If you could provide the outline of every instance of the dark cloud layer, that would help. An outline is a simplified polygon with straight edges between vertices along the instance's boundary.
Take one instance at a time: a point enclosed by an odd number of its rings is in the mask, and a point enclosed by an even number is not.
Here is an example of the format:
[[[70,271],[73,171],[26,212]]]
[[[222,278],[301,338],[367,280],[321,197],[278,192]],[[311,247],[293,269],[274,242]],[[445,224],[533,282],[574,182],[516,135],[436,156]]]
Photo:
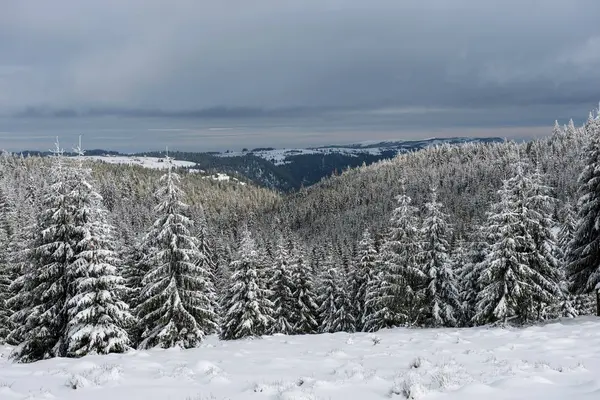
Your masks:
[[[582,117],[600,98],[600,24],[600,2],[596,0],[515,0],[493,1],[469,0],[253,0],[173,0],[112,0],[96,1],[58,0],[50,2],[0,0],[0,113],[30,118],[92,116],[100,115],[179,118],[243,118],[312,117],[356,115],[395,115],[427,126],[429,113],[453,115],[448,124],[469,124],[468,117],[474,113],[483,126],[550,123],[557,117],[571,117],[577,109]]]

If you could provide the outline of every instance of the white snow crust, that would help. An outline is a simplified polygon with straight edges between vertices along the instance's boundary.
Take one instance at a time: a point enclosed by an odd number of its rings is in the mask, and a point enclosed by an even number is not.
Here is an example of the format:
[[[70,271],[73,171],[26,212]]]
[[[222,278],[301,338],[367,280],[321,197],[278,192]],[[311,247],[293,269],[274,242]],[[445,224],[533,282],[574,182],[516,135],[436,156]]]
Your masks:
[[[199,349],[157,349],[75,359],[52,359],[29,364],[16,364],[9,360],[10,346],[0,347],[0,400],[20,399],[153,400],[275,399],[279,400],[363,400],[368,399],[503,400],[532,399],[557,400],[600,399],[600,318],[582,317],[528,328],[394,329],[372,333],[343,333],[297,336],[271,336],[253,340],[220,341],[214,336],[208,338]]]

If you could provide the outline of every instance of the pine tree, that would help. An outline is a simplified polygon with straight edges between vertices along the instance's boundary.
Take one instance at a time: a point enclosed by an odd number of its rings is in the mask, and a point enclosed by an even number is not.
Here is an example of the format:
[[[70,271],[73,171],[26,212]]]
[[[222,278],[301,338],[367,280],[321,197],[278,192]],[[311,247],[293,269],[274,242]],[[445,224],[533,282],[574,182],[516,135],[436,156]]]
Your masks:
[[[13,312],[30,307],[29,296],[14,296],[25,290],[24,285],[28,280],[21,277],[26,275],[30,267],[36,239],[39,232],[36,212],[34,191],[32,186],[28,185],[22,198],[14,197],[11,201],[11,219],[12,229],[6,251],[6,267],[3,274],[5,282],[10,282],[6,293],[5,306],[9,313],[9,320],[5,326],[10,330],[5,342],[15,347],[24,341],[22,334],[26,332],[13,323]],[[6,192],[14,195],[16,192]]]
[[[197,347],[206,334],[215,330],[217,318],[214,308],[215,295],[210,272],[197,262],[203,256],[198,247],[198,240],[190,232],[194,222],[183,213],[189,207],[182,201],[183,193],[178,186],[180,179],[178,175],[172,171],[172,163],[167,156],[168,169],[161,179],[163,186],[158,189],[156,195],[159,200],[156,211],[159,215],[146,239],[150,248],[156,248],[156,253],[149,256],[150,269],[143,278],[139,304],[136,311],[144,330],[141,337],[140,348],[149,348],[157,346],[165,348],[177,346],[188,348]]]
[[[273,304],[273,313],[274,323],[272,333],[292,334],[293,330],[295,306],[293,297],[294,289],[292,272],[289,265],[289,254],[283,236],[279,236],[277,243],[271,277],[269,281],[269,285],[271,292],[271,301]]]
[[[4,343],[10,332],[11,328],[10,319],[11,312],[7,301],[10,296],[10,291],[9,289],[12,279],[10,268],[8,260],[9,256],[6,251],[8,247],[9,241],[8,233],[5,227],[5,223],[7,215],[7,205],[0,190],[0,343]]]
[[[422,264],[423,271],[427,277],[426,286],[423,290],[423,301],[420,318],[421,323],[427,326],[455,326],[460,315],[460,305],[457,284],[450,255],[450,248],[448,240],[450,233],[450,228],[447,221],[447,215],[442,212],[442,204],[438,202],[436,189],[432,187],[430,201],[425,204],[425,213],[421,233],[424,247],[418,257]]]
[[[196,269],[202,272],[209,281],[206,284],[206,293],[207,309],[211,310],[211,318],[203,319],[199,321],[200,327],[206,335],[212,334],[218,332],[219,322],[218,315],[219,303],[216,289],[217,281],[216,274],[217,270],[213,248],[210,243],[207,223],[203,208],[200,205],[201,211],[198,224],[198,256],[196,260]]]
[[[420,234],[417,225],[416,208],[411,205],[412,200],[406,193],[402,184],[402,193],[397,197],[398,207],[394,209],[390,223],[389,231],[384,240],[377,260],[373,278],[367,287],[365,306],[365,312],[362,319],[363,329],[372,332],[383,328],[387,328],[414,323],[418,314],[419,296],[418,290],[424,280],[425,276],[419,268],[417,256],[421,249]]]
[[[71,196],[76,204],[74,219],[80,241],[76,244],[74,260],[66,269],[66,274],[72,293],[66,304],[67,323],[65,343],[67,356],[80,356],[88,354],[104,354],[125,351],[130,348],[130,341],[125,328],[134,322],[127,305],[121,298],[124,292],[124,279],[117,274],[117,267],[120,263],[114,251],[113,228],[106,222],[107,212],[103,207],[101,197],[93,188],[91,182],[91,171],[83,166],[80,160],[75,176],[75,185]],[[81,157],[83,153],[79,146],[78,151]]]
[[[568,264],[568,255],[570,243],[572,242],[577,226],[577,213],[572,205],[571,201],[566,201],[560,211],[560,221],[557,244],[560,251],[559,254],[563,264]]]
[[[146,234],[144,237],[136,242],[122,247],[117,257],[122,260],[121,273],[123,279],[124,287],[122,298],[135,315],[136,308],[143,302],[141,295],[143,287],[142,282],[145,275],[150,271],[152,263],[152,258],[156,253],[156,249],[144,239],[148,239]],[[137,316],[134,315],[135,323],[128,326],[128,333],[132,347],[137,347],[141,339],[144,328],[141,324],[137,322]]]
[[[260,281],[260,257],[254,240],[251,235],[250,231],[246,228],[242,233],[239,249],[236,259],[232,262],[230,267],[232,271],[230,282],[225,295],[222,308],[224,314],[221,321],[222,325],[220,336],[222,340],[232,340],[247,337],[256,337],[266,334],[272,324],[273,305],[269,299],[269,291],[262,287]]]
[[[578,302],[578,297],[571,295],[567,279],[564,275],[565,271],[561,268],[560,273],[560,285],[559,283],[560,294],[557,299],[556,303],[551,306],[549,310],[549,317],[554,318],[566,317],[567,318],[576,318],[581,313],[577,306]]]
[[[352,299],[350,295],[350,284],[348,281],[346,274],[338,275],[338,278],[336,283],[335,300],[334,298],[335,304],[334,321],[332,327],[333,331],[338,332],[347,332],[351,333],[356,331],[356,320],[353,311]]]
[[[537,286],[532,287],[539,290],[532,293],[535,312],[537,321],[544,318],[545,308],[554,306],[561,293],[559,285],[560,279],[560,262],[557,258],[560,253],[553,230],[555,223],[552,216],[554,205],[556,201],[551,195],[551,189],[543,183],[543,177],[538,163],[532,173],[528,174],[523,182],[527,185],[524,189],[526,213],[526,228],[533,240],[535,249],[530,255],[529,266],[542,278]]]
[[[457,269],[457,275],[461,283],[459,286],[461,291],[460,296],[462,304],[462,311],[463,315],[462,324],[468,326],[472,323],[476,312],[477,302],[477,296],[481,289],[479,282],[482,271],[483,262],[489,252],[489,245],[485,237],[485,230],[481,227],[477,227],[471,235],[471,241],[464,244],[466,251],[463,247],[462,261],[458,255],[456,261],[463,267]]]
[[[140,294],[143,287],[142,282],[143,278],[150,270],[152,257],[156,253],[156,249],[145,239],[150,239],[146,234],[139,242],[123,247],[119,258],[123,259],[122,275],[126,286],[125,298],[129,306],[133,310],[138,306],[140,301]]]
[[[561,296],[554,312],[554,316],[572,318],[587,313],[587,305],[582,307],[582,302],[579,297],[584,297],[584,303],[589,295],[585,294],[574,295],[571,291],[568,275],[568,258],[569,246],[573,240],[576,229],[577,221],[577,214],[571,202],[567,200],[559,212],[560,222],[557,242],[559,251],[558,255],[560,263],[560,284]]]
[[[308,334],[317,333],[319,328],[318,315],[317,295],[315,294],[314,273],[312,265],[305,261],[303,252],[300,249],[296,248],[291,258],[292,262],[292,273],[294,289],[293,297],[296,308],[294,315],[294,334]]]
[[[34,248],[29,253],[29,262],[23,269],[18,279],[11,285],[17,293],[9,301],[9,306],[15,311],[10,319],[16,328],[8,335],[21,343],[15,348],[11,356],[20,362],[29,362],[66,354],[64,336],[67,323],[66,305],[70,298],[69,285],[66,274],[66,270],[73,260],[79,240],[77,228],[74,221],[75,207],[69,196],[73,187],[73,175],[71,167],[67,165],[57,142],[52,173],[52,183],[43,199],[44,210],[39,219],[37,234],[33,244]]]
[[[375,243],[368,229],[365,229],[361,240],[358,245],[358,254],[353,268],[353,272],[350,280],[352,289],[351,293],[352,311],[356,326],[356,330],[361,331],[365,328],[363,321],[364,317],[370,313],[366,307],[367,292],[369,284],[374,278],[378,254],[375,248]]]
[[[578,219],[573,239],[569,247],[567,257],[568,261],[567,276],[571,284],[571,291],[576,294],[596,292],[597,315],[600,316],[600,115],[590,116],[585,126],[585,131],[590,140],[586,153],[587,157],[587,164],[579,178],[579,188]]]
[[[522,271],[528,270],[527,261],[527,253],[528,247],[525,242],[530,240],[520,218],[520,211],[511,192],[511,188],[508,181],[504,181],[503,188],[499,191],[500,201],[493,206],[488,218],[485,230],[485,235],[490,241],[490,249],[484,260],[477,266],[481,272],[478,283],[482,289],[477,296],[477,304],[474,319],[479,324],[500,321],[506,322],[519,316],[521,299],[526,282],[522,282]]]
[[[525,175],[522,164],[517,162],[515,175],[503,183],[503,188],[499,191],[500,201],[493,206],[487,222],[486,235],[490,242],[490,251],[479,267],[482,272],[479,279],[479,283],[482,289],[478,296],[477,312],[474,319],[479,323],[500,322],[506,323],[512,320],[522,323],[533,321],[541,318],[540,308],[541,304],[553,304],[559,292],[558,283],[558,272],[552,258],[552,239],[546,224],[543,207],[544,202],[540,202],[540,189],[532,178]]]
[[[325,261],[325,270],[321,278],[320,295],[317,301],[319,305],[319,309],[318,309],[321,325],[319,331],[325,333],[332,333],[336,332],[337,296],[339,281],[339,272],[330,254]]]

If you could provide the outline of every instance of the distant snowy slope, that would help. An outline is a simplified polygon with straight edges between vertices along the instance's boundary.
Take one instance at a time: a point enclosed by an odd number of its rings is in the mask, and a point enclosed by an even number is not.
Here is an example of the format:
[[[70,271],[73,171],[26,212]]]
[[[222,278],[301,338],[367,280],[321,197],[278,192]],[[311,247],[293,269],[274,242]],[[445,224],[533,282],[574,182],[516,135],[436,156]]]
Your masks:
[[[132,156],[118,155],[120,156],[85,156],[85,158],[112,164],[121,164],[136,165],[147,168],[156,169],[165,169],[167,166],[163,158],[154,157]],[[172,160],[173,164],[178,167],[194,167],[196,163],[188,161]]]
[[[123,400],[135,399],[154,400],[324,400],[417,399],[444,400],[566,400],[600,400],[600,318],[587,317],[520,329],[480,328],[458,329],[397,329],[368,334],[364,333],[350,334],[344,333],[297,336],[274,336],[261,339],[223,342],[211,336],[199,349],[135,351],[123,355],[89,356],[79,359],[53,359],[30,364],[14,364],[7,357],[11,348],[0,347],[0,399]]]
[[[321,154],[325,155],[332,154],[340,154],[352,156],[356,156],[360,154],[364,154],[381,155],[381,149],[375,148],[364,149],[360,148],[328,147],[326,148],[287,149],[260,150],[251,152],[255,156],[259,157],[271,162],[276,165],[283,165],[291,162],[290,158],[295,156],[306,155]],[[249,154],[250,152],[229,152],[227,153],[219,153],[218,156],[225,157],[237,157]]]
[[[394,141],[374,142],[372,141],[346,145],[334,145],[310,148],[290,148],[278,149],[268,148],[249,151],[217,153],[216,155],[220,157],[238,157],[250,154],[264,159],[271,162],[276,165],[285,165],[293,162],[293,158],[298,156],[319,154],[324,155],[338,154],[348,156],[353,156],[357,157],[365,154],[377,156],[384,154],[382,153],[394,154],[417,150],[446,143],[451,144],[461,144],[475,142],[484,142],[503,141],[499,138],[466,138],[459,137],[455,138],[432,138],[420,140],[408,141]]]

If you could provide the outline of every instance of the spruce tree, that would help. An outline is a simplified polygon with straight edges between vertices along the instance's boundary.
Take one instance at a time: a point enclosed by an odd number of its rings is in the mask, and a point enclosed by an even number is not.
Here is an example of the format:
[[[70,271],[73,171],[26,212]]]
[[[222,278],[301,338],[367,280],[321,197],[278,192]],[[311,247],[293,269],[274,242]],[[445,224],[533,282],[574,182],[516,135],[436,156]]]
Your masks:
[[[219,305],[216,287],[218,282],[216,276],[217,270],[214,251],[209,240],[209,236],[207,223],[203,208],[200,205],[201,211],[199,218],[197,239],[198,237],[198,248],[199,252],[196,261],[196,269],[202,272],[205,277],[209,280],[206,286],[206,294],[207,307],[212,313],[211,318],[201,319],[199,322],[201,328],[206,335],[212,334],[218,332],[219,323],[218,314]]]
[[[417,224],[417,209],[411,204],[412,200],[406,193],[404,185],[402,185],[402,193],[396,197],[398,205],[393,211],[388,234],[384,238],[376,265],[373,277],[367,287],[365,306],[365,312],[362,318],[363,329],[372,332],[384,328],[389,328],[402,325],[410,325],[416,321],[420,301],[418,290],[423,283],[425,277],[418,264],[417,256],[421,250],[420,233]]]
[[[484,260],[477,266],[480,271],[478,283],[481,289],[477,296],[477,303],[474,321],[479,324],[501,321],[505,323],[519,316],[521,299],[523,288],[527,283],[523,282],[522,271],[527,269],[528,246],[524,243],[530,240],[520,218],[520,211],[512,195],[509,181],[504,181],[503,188],[499,191],[500,201],[493,205],[486,224],[485,235],[490,240],[490,248]]]
[[[534,290],[531,294],[536,321],[544,318],[545,310],[554,306],[561,295],[560,284],[560,262],[558,258],[560,251],[557,245],[554,232],[555,222],[553,218],[553,211],[556,200],[551,196],[551,188],[544,184],[544,178],[537,164],[533,171],[525,176],[524,183],[526,214],[525,218],[527,230],[532,237],[535,248],[530,255],[529,265],[540,277],[539,285],[533,286]]]
[[[293,295],[295,307],[294,318],[294,334],[308,334],[317,333],[319,328],[318,313],[317,296],[315,292],[314,272],[311,264],[305,261],[304,254],[297,246],[291,258],[292,262],[292,273],[294,289]]]
[[[9,242],[8,233],[4,227],[4,223],[6,216],[5,204],[2,198],[2,193],[0,190],[0,343],[4,343],[10,332],[11,328],[10,320],[11,311],[8,305],[8,300],[10,296],[10,291],[9,289],[12,279],[8,258],[7,250]]]
[[[320,295],[317,301],[319,305],[319,309],[318,309],[321,325],[319,331],[325,333],[332,333],[336,332],[337,296],[339,281],[339,271],[335,264],[331,255],[329,255],[324,262],[324,271],[322,275],[319,289]]]
[[[573,240],[576,229],[577,221],[577,213],[572,205],[571,201],[567,200],[559,212],[559,217],[560,221],[557,241],[559,252],[561,281],[560,282],[561,296],[554,315],[571,318],[588,312],[587,305],[581,307],[582,304],[587,302],[589,294],[578,294],[576,295],[571,292],[572,289],[568,277],[568,272],[567,268],[569,262],[568,258],[569,246]]]
[[[148,258],[149,270],[142,279],[143,288],[140,294],[140,303],[136,309],[136,313],[144,330],[141,336],[140,348],[149,348],[157,346],[165,348],[177,346],[188,348],[197,347],[207,334],[216,330],[217,317],[214,309],[215,295],[210,272],[197,262],[203,256],[198,247],[198,241],[191,231],[194,222],[184,214],[188,207],[182,200],[184,194],[178,186],[180,179],[172,170],[171,160],[167,156],[168,169],[161,179],[161,186],[156,193],[159,203],[156,208],[158,216],[145,240],[150,244],[146,247],[157,251]]]
[[[567,200],[559,212],[559,217],[560,221],[557,242],[560,251],[559,253],[563,264],[568,264],[568,257],[569,247],[574,237],[577,226],[577,213],[571,202]]]
[[[260,257],[254,240],[251,235],[250,231],[246,228],[242,233],[239,249],[236,257],[230,266],[232,273],[229,284],[223,300],[220,337],[224,340],[232,340],[247,337],[258,337],[268,333],[269,328],[272,324],[273,305],[269,299],[269,291],[262,287],[259,276],[260,270]]]
[[[462,260],[458,259],[455,261],[460,263],[461,267],[457,269],[457,275],[461,284],[459,285],[460,289],[460,298],[462,306],[462,324],[468,326],[472,324],[476,312],[477,302],[477,296],[481,289],[479,281],[482,272],[481,268],[483,265],[482,263],[489,252],[489,245],[485,236],[486,232],[481,226],[477,226],[471,234],[471,240],[463,244],[467,249],[463,249]]]
[[[71,289],[67,279],[66,270],[73,260],[79,240],[77,227],[74,220],[75,206],[70,197],[73,186],[73,176],[72,169],[64,159],[62,151],[57,142],[51,176],[52,182],[43,199],[43,211],[39,218],[36,236],[32,244],[33,248],[28,253],[28,262],[20,272],[19,276],[12,285],[16,293],[8,302],[14,312],[10,318],[15,328],[8,337],[20,342],[11,355],[16,361],[29,362],[57,356],[63,356],[66,352],[64,337],[67,323],[66,305],[70,298]]]
[[[503,183],[503,188],[499,191],[500,201],[493,206],[487,222],[486,235],[490,242],[490,250],[485,259],[479,266],[481,273],[478,283],[482,289],[478,296],[477,312],[474,318],[479,323],[501,322],[505,323],[512,321],[523,323],[534,321],[542,317],[540,310],[543,304],[550,305],[554,303],[559,293],[558,280],[558,270],[554,262],[552,252],[552,238],[544,217],[543,202],[539,202],[539,189],[533,178],[525,174],[522,163],[517,163],[515,175]]]
[[[271,301],[273,304],[273,317],[274,321],[272,333],[292,334],[293,330],[295,306],[293,297],[294,289],[292,272],[289,265],[289,255],[284,238],[281,234],[278,239],[275,252],[274,263],[272,270],[272,274],[269,281],[269,285],[271,292]]]
[[[370,314],[367,310],[366,304],[368,285],[374,278],[378,254],[375,248],[375,243],[368,229],[363,232],[362,238],[358,245],[357,255],[350,281],[352,290],[351,291],[352,310],[356,325],[356,330],[361,331],[365,328],[363,322],[365,315]]]
[[[576,227],[567,256],[568,263],[567,275],[570,282],[572,292],[576,294],[595,293],[596,297],[596,306],[597,315],[600,316],[600,115],[590,116],[585,126],[585,133],[590,139],[586,152],[586,165],[579,178],[579,187],[578,218]]]
[[[335,305],[334,320],[332,329],[337,332],[347,332],[351,333],[356,331],[356,320],[353,313],[354,309],[352,303],[351,290],[351,286],[346,274],[339,274],[337,278],[335,296]]]
[[[22,334],[26,332],[13,323],[13,313],[30,305],[28,296],[14,296],[22,291],[27,280],[21,277],[30,271],[35,242],[38,236],[38,219],[36,213],[35,197],[33,191],[33,187],[28,187],[23,198],[12,198],[12,216],[11,221],[13,225],[12,231],[6,250],[6,267],[3,274],[5,282],[9,282],[8,289],[6,293],[5,306],[9,313],[9,320],[6,326],[9,331],[6,342],[11,345],[16,346],[24,341]]]
[[[450,255],[450,248],[448,240],[451,232],[447,220],[448,216],[442,211],[442,204],[438,202],[436,188],[431,188],[430,201],[425,204],[425,210],[421,234],[423,242],[423,247],[418,257],[422,265],[423,272],[427,276],[426,285],[423,290],[422,303],[419,319],[422,324],[428,326],[455,326],[460,316],[460,310],[459,295],[452,261]]]
[[[80,240],[75,247],[74,261],[67,266],[66,275],[72,293],[66,303],[67,322],[65,343],[67,356],[80,356],[88,354],[104,354],[124,351],[130,348],[130,341],[125,328],[135,322],[121,296],[125,293],[124,280],[116,271],[120,263],[114,250],[113,227],[107,223],[107,213],[102,204],[102,198],[92,187],[90,169],[83,166],[81,160],[74,176],[74,186],[71,196],[76,206],[74,218]],[[79,156],[83,156],[83,151],[78,147]]]

